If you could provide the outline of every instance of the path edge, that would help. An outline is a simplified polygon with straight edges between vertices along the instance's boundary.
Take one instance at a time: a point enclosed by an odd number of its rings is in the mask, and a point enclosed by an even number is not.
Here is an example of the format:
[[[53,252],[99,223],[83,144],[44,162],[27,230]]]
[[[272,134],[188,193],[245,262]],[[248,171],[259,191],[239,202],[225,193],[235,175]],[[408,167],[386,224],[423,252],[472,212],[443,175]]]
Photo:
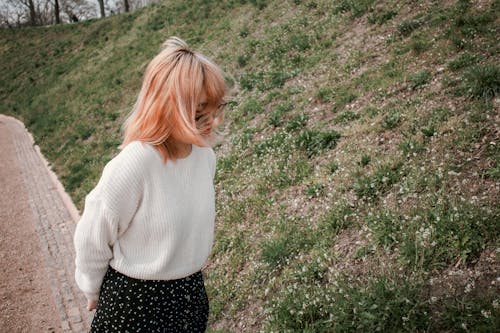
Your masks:
[[[28,130],[23,122],[18,119],[14,117],[3,114],[0,114],[0,122],[3,118],[7,121],[12,121],[17,123],[25,130],[28,135],[30,141],[43,163],[49,174],[50,178],[63,202],[69,213],[74,224],[76,224],[80,218],[79,212],[68,193],[66,192],[64,187],[46,159],[42,153],[39,146],[36,144],[32,134]]]

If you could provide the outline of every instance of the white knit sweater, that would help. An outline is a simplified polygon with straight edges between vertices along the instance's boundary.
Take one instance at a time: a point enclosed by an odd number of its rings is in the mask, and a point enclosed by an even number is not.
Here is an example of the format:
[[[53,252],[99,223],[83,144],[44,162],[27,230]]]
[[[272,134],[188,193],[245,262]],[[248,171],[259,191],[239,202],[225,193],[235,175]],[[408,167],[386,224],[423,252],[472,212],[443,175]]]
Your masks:
[[[126,146],[120,153],[107,164],[97,185],[86,197],[84,211],[75,231],[74,241],[76,250],[76,282],[89,300],[96,300],[104,276],[109,265],[121,273],[133,278],[152,280],[168,280],[182,278],[200,270],[206,262],[212,246],[215,214],[215,200],[213,182],[215,171],[215,155],[212,149],[193,145],[190,155],[185,158],[163,163],[161,156],[154,147],[146,143],[135,141]]]

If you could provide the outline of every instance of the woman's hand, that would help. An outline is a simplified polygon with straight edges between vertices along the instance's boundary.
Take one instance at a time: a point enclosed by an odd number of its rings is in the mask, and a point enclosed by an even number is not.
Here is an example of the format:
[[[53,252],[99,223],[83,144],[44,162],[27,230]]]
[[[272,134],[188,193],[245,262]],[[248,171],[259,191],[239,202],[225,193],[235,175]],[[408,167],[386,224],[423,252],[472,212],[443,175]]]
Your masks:
[[[87,305],[87,310],[90,311],[95,310],[97,305],[97,300],[88,300]]]

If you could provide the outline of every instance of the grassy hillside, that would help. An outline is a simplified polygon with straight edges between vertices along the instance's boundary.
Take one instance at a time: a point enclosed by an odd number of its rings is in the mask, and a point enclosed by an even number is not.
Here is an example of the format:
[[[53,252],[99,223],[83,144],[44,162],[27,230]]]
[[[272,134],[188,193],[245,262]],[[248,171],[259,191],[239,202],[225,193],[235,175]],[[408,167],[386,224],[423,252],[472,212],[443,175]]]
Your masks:
[[[207,271],[207,285],[211,302],[210,324],[212,332],[491,332],[500,326],[499,238],[500,161],[499,136],[499,91],[500,87],[499,28],[500,1],[324,0],[269,1],[265,0],[167,1],[129,14],[56,27],[0,31],[0,111],[24,121],[80,209],[87,192],[95,185],[104,165],[116,152],[121,137],[120,127],[139,90],[145,66],[168,36],[178,35],[221,65],[235,89],[222,131],[225,140],[215,148],[218,156],[216,241]]]

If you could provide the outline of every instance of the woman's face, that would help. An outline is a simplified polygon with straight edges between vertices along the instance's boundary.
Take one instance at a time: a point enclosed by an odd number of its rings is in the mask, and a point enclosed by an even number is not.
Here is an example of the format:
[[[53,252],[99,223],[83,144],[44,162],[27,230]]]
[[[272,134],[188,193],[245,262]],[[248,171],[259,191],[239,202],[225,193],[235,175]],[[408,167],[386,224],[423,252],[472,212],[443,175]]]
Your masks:
[[[202,135],[210,135],[212,127],[214,113],[213,106],[210,105],[207,100],[207,96],[205,91],[202,91],[198,101],[195,118],[196,127],[199,129]]]

